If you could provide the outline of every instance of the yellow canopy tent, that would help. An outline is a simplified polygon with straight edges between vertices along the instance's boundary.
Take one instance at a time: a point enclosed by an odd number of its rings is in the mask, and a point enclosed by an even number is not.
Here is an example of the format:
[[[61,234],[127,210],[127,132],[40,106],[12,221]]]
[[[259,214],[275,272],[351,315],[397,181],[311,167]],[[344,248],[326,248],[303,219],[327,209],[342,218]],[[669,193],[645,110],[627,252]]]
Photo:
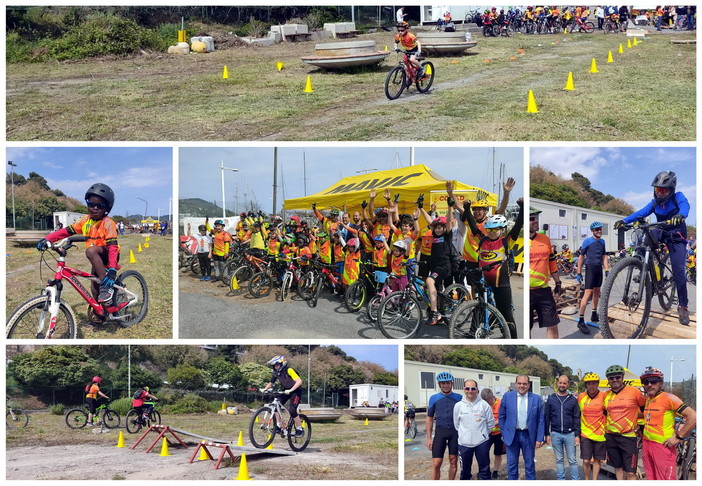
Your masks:
[[[639,376],[635,374],[627,368],[624,368],[625,371],[623,380],[626,385],[630,385],[632,386],[641,388],[642,384]],[[599,385],[600,388],[610,388],[609,381],[605,378],[600,380]]]
[[[161,223],[159,222],[161,221],[150,218],[148,219],[142,220],[141,223],[150,224]]]
[[[442,215],[447,209],[445,184],[448,179],[443,178],[424,165],[416,165],[409,167],[375,172],[343,178],[331,186],[315,194],[306,197],[284,200],[285,210],[310,210],[314,202],[319,210],[335,208],[342,209],[346,205],[348,211],[360,208],[362,201],[369,201],[369,191],[374,188],[377,194],[374,203],[376,208],[387,206],[382,193],[388,187],[393,197],[398,193],[400,197],[398,204],[401,213],[411,213],[414,208],[418,195],[424,193],[426,210],[432,202],[437,203],[437,211]],[[484,199],[492,206],[497,206],[497,195],[475,186],[471,186],[460,182],[455,182],[454,189],[456,199],[460,202],[467,199],[473,201]]]

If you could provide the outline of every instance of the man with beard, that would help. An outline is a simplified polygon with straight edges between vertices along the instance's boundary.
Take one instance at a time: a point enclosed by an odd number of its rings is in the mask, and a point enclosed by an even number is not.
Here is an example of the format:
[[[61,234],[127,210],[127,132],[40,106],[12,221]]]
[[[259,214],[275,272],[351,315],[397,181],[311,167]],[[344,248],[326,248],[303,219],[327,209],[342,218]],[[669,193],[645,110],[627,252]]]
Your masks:
[[[568,376],[562,375],[557,380],[557,391],[549,396],[544,406],[545,414],[545,428],[546,444],[551,445],[555,453],[556,463],[557,480],[566,480],[564,453],[567,455],[571,480],[579,480],[579,467],[577,462],[576,449],[580,444],[580,412],[577,399],[567,390],[570,384]]]
[[[540,209],[530,208],[530,290],[529,294],[530,302],[530,324],[533,328],[535,312],[538,319],[539,328],[547,328],[547,339],[558,339],[558,325],[560,321],[556,308],[554,295],[561,295],[561,283],[551,243],[550,238],[544,234],[538,233]],[[550,278],[554,278],[555,286],[553,293],[549,285]]]
[[[583,462],[584,480],[598,480],[601,464],[606,458],[606,448],[604,430],[606,417],[605,419],[603,400],[605,394],[598,389],[600,378],[596,373],[589,372],[582,378],[585,385],[586,391],[581,393],[578,397],[581,419],[580,427],[581,435],[580,441],[581,449],[581,458]]]

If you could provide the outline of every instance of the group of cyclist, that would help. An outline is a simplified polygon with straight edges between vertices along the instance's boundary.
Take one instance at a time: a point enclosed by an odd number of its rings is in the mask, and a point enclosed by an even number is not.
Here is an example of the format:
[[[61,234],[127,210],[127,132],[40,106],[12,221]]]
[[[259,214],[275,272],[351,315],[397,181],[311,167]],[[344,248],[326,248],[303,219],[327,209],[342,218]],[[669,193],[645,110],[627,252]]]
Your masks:
[[[408,273],[417,265],[417,274],[425,280],[431,307],[427,324],[436,325],[442,317],[438,307],[437,292],[452,283],[467,283],[464,278],[468,270],[493,264],[490,270],[485,272],[486,283],[494,288],[496,305],[508,322],[514,323],[509,276],[509,255],[522,226],[522,200],[517,201],[520,212],[511,231],[507,233],[508,221],[504,215],[515,181],[510,177],[503,185],[503,199],[493,215],[489,215],[490,205],[485,199],[461,202],[453,191],[453,181],[446,181],[447,216],[438,216],[435,204],[430,205],[429,211],[425,210],[424,195],[420,194],[411,213],[399,213],[399,194],[393,197],[389,188],[383,191],[384,207],[375,207],[377,194],[375,190],[368,191],[368,201],[362,201],[360,209],[351,213],[334,207],[325,216],[313,203],[311,208],[316,221],[310,223],[293,214],[285,223],[278,215],[267,222],[264,213],[241,213],[234,234],[226,233],[223,220],[216,220],[209,236],[209,225],[201,226],[199,239],[205,240],[202,259],[214,258],[216,275],[222,275],[222,265],[231,248],[246,248],[257,256],[285,262],[297,259],[302,269],[309,268],[310,261],[314,259],[333,268],[343,287],[334,289],[339,294],[358,279],[362,262],[370,263],[374,271],[381,271],[394,276],[392,290],[402,290],[408,283]],[[206,280],[208,266],[200,264],[202,275]]]
[[[528,393],[528,375],[518,375],[516,383],[517,394],[510,392],[498,399],[488,387],[481,391],[476,380],[465,380],[465,397],[453,391],[455,377],[447,371],[437,373],[436,378],[440,391],[429,398],[427,406],[426,428],[427,446],[432,452],[432,479],[439,480],[446,448],[449,455],[448,479],[455,479],[458,467],[458,454],[462,459],[461,479],[470,479],[473,456],[477,458],[481,479],[499,479],[500,460],[508,448],[502,438],[507,427],[513,432],[529,429],[520,429],[520,422],[538,428],[528,434],[535,437],[536,443],[523,444],[526,471],[535,469],[525,461],[535,461],[533,454],[535,448],[539,448],[552,430],[558,429],[580,448],[584,478],[597,480],[604,460],[614,469],[617,480],[636,479],[638,458],[641,453],[646,480],[676,480],[677,445],[696,428],[696,412],[678,397],[664,390],[664,376],[661,370],[648,366],[639,377],[640,386],[634,386],[630,378],[625,379],[626,369],[619,365],[611,365],[605,372],[607,382],[603,383],[597,373],[587,371],[582,380],[586,389],[576,396],[569,392],[570,381],[565,377],[563,390],[559,382],[559,393],[548,398],[556,404],[555,416],[548,409],[526,404],[526,400],[539,399],[538,395]],[[416,414],[415,406],[406,398],[405,412],[406,422]],[[520,456],[507,453],[507,466],[514,472]],[[524,419],[517,403],[520,396],[525,398]],[[572,407],[563,408],[569,397],[578,403]],[[495,457],[494,468],[490,471],[489,449]],[[569,457],[569,461],[577,468],[577,462]],[[572,472],[578,480],[578,470]],[[574,446],[568,454],[575,454]],[[538,416],[531,415],[538,410]]]
[[[478,25],[483,27],[483,35],[497,35],[504,30],[520,31],[527,34],[540,33],[560,33],[566,30],[573,31],[584,24],[591,15],[591,7],[583,6],[528,6],[523,12],[518,8],[501,9],[498,11],[497,7],[487,8],[479,18]],[[598,20],[598,28],[602,29],[605,22],[613,23],[619,30],[625,30],[630,13],[627,6],[603,6],[595,8],[595,15]]]

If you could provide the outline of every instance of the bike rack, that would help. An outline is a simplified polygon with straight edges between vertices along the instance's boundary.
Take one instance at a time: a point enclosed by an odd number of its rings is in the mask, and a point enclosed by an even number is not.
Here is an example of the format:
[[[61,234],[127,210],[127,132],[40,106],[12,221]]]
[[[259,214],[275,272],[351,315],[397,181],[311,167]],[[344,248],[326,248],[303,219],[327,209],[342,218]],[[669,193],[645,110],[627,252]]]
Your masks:
[[[190,458],[189,463],[192,463],[200,450],[204,450],[210,460],[214,460],[214,458],[210,452],[207,447],[217,447],[221,449],[221,452],[214,466],[214,468],[216,471],[219,467],[226,454],[228,454],[233,463],[236,459],[231,449],[230,444],[216,443],[202,440],[198,445]]]
[[[138,444],[151,432],[159,432],[157,437],[146,450],[145,452],[148,453],[153,449],[162,438],[164,438],[170,443],[167,436],[165,437],[166,433],[170,433],[180,444],[182,446],[189,449],[189,446],[183,442],[183,441],[169,426],[163,425],[151,425],[142,435],[130,449],[135,449]]]

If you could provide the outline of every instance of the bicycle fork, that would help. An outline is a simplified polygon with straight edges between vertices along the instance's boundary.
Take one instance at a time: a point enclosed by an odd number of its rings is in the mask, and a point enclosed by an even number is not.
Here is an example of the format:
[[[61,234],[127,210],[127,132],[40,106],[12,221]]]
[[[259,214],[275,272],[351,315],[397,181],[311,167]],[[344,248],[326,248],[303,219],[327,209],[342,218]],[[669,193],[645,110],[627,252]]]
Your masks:
[[[49,297],[48,306],[49,307],[42,311],[38,326],[36,337],[41,339],[45,326],[47,311],[50,317],[49,324],[46,334],[47,339],[52,337],[57,323],[60,306],[60,300],[58,297],[58,290],[55,286],[45,287],[45,292]]]

